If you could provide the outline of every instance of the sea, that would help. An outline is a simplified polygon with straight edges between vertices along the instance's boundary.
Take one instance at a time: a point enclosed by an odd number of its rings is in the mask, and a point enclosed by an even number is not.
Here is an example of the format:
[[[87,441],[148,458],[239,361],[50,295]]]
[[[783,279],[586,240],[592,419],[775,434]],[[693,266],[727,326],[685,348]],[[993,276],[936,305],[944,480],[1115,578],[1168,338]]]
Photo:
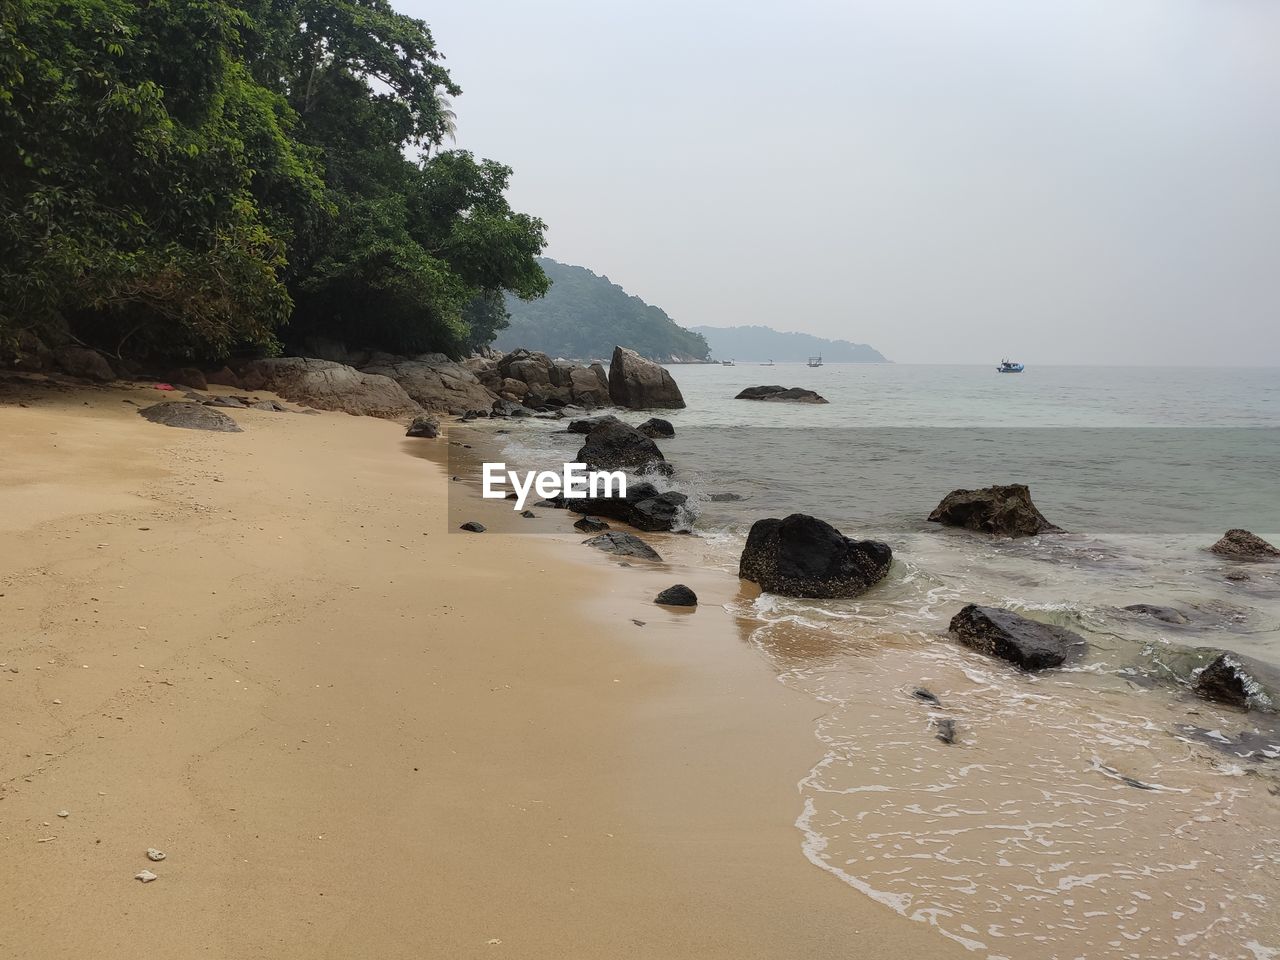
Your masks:
[[[654,482],[689,495],[688,536],[665,541],[669,561],[733,575],[752,522],[801,511],[825,519],[848,537],[882,539],[895,551],[890,576],[856,600],[804,600],[761,594],[729,605],[777,679],[819,703],[814,733],[820,758],[797,786],[797,849],[851,889],[991,960],[1280,958],[1280,726],[1272,714],[1211,705],[1187,691],[1195,671],[1224,649],[1280,666],[1280,565],[1225,560],[1206,549],[1229,528],[1243,527],[1280,544],[1280,368],[1029,367],[1023,374],[998,374],[993,365],[740,364],[671,366],[688,406],[656,414],[672,421],[677,436],[659,443],[675,472]],[[948,619],[967,602],[997,605],[1077,631],[1090,649],[1081,663],[1039,674],[1023,673],[960,647],[946,637]],[[928,523],[927,514],[953,488],[1025,482],[1040,510],[1067,533],[1015,540],[995,539]],[[570,461],[583,438],[563,432],[563,421],[504,421],[495,439],[509,463],[535,469]],[[815,389],[826,405],[735,400],[742,388],[764,384]],[[1137,603],[1170,608],[1174,622],[1127,608]],[[954,725],[955,744],[937,738],[944,720]],[[623,413],[634,424],[650,413]]]

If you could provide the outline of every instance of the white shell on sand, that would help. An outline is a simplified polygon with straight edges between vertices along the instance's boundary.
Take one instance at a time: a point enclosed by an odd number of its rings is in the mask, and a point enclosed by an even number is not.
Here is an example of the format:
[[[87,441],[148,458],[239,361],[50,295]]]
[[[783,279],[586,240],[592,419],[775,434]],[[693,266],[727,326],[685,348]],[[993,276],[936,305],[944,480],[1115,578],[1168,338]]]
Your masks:
[[[154,848],[148,848],[146,852],[148,859],[154,862],[158,862],[163,860],[166,858],[166,854],[159,850]]]
[[[135,879],[136,879],[144,883],[148,883],[157,879],[159,877],[151,871],[145,869],[135,875]]]
[[[68,818],[70,815],[69,811],[65,810],[60,810],[57,814],[58,817],[63,818]]]

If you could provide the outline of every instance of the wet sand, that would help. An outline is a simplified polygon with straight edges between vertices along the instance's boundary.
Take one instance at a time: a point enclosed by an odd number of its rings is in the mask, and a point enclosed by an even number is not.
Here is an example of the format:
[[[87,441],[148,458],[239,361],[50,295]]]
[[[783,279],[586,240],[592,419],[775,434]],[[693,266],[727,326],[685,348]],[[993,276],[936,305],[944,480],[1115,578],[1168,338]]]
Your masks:
[[[478,536],[447,531],[447,472],[415,452],[443,456],[444,441],[404,440],[401,425],[342,415],[232,411],[245,433],[216,435],[147,424],[132,407],[162,398],[153,389],[87,389],[0,397],[0,797],[0,957],[257,957],[786,958],[952,956],[964,951],[853,892],[806,861],[794,822],[801,808],[796,785],[823,752],[812,733],[821,705],[781,685],[720,605],[738,595],[732,579],[680,569],[625,567],[580,546],[564,514],[519,521],[506,503],[474,502],[474,516],[492,530]],[[695,587],[703,603],[693,614],[654,607],[651,597],[677,580]],[[540,527],[548,536],[502,535],[512,522]],[[145,868],[160,876],[147,885],[132,878]],[[165,861],[149,863],[146,848],[165,850]]]

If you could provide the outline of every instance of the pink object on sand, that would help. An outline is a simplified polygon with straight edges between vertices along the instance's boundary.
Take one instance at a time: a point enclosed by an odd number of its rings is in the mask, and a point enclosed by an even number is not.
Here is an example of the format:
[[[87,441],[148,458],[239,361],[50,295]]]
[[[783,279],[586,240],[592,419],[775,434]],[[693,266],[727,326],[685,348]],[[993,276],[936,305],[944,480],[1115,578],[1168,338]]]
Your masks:
[[[173,391],[177,388],[171,384],[165,383],[158,383],[154,385],[156,389],[164,391]]]

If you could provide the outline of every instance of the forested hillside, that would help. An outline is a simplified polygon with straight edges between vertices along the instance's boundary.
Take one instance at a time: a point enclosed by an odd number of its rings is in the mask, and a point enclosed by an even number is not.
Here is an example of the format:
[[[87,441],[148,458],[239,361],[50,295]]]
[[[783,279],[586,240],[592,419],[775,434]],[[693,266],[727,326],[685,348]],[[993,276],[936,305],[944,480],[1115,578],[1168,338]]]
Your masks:
[[[692,328],[707,339],[714,358],[718,360],[734,359],[748,361],[798,362],[820,354],[826,362],[888,362],[885,357],[869,345],[824,338],[805,333],[777,331],[765,326],[709,327],[704,326]]]
[[[709,353],[705,339],[676,324],[663,310],[629,294],[619,286],[581,266],[560,263],[547,257],[538,261],[553,285],[543,298],[526,302],[508,295],[507,302],[511,325],[498,336],[495,345],[502,350],[526,347],[560,357],[581,358],[610,358],[615,345],[625,345],[648,357],[664,361],[705,359]]]
[[[457,353],[488,341],[505,319],[504,296],[537,297],[548,283],[535,258],[543,246],[544,224],[510,209],[504,195],[512,170],[466,152],[441,149],[452,132],[451,98],[460,94],[425,23],[399,14],[380,0],[0,0],[0,355],[32,340],[84,342],[115,356],[186,356],[212,360],[237,350],[269,351],[315,334],[398,351],[437,349]]]

